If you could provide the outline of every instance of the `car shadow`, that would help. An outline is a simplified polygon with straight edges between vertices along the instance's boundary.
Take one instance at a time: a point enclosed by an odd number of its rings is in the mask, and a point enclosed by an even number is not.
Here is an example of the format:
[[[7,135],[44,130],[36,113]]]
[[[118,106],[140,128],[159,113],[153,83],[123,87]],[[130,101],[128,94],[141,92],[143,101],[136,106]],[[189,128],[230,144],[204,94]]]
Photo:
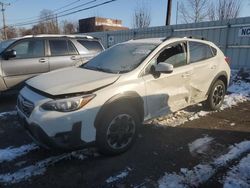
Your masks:
[[[3,112],[14,110],[15,108],[17,96],[16,92],[15,94],[1,95],[0,98],[0,113]]]

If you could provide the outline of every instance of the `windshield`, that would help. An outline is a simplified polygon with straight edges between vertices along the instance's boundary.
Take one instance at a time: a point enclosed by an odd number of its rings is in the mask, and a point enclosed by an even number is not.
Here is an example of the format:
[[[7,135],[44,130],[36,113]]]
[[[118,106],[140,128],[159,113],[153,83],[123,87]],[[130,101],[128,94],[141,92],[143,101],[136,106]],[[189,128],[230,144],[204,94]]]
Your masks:
[[[17,40],[15,39],[8,39],[10,40],[5,40],[0,42],[0,53],[1,53],[10,45]]]
[[[83,68],[102,71],[104,72],[115,73],[125,73],[131,71],[141,64],[142,61],[155,49],[157,45],[156,44],[140,43],[123,43],[115,46],[103,52],[99,55],[90,60],[87,64],[83,65]]]

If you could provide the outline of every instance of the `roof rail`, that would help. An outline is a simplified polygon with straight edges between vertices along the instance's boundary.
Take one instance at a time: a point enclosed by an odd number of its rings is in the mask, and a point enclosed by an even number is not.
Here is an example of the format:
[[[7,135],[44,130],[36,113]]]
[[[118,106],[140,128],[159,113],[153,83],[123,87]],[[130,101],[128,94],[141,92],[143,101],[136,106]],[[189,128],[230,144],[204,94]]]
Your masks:
[[[200,36],[189,36],[185,38],[195,39],[206,40],[204,37]]]
[[[88,35],[74,34],[68,35],[64,34],[66,35],[58,34],[39,34],[37,35],[27,35],[22,38],[26,38],[41,37],[64,37],[75,38],[79,38],[94,39],[98,39]]]
[[[162,40],[163,42],[167,40],[172,38],[176,38],[178,36],[169,35],[171,36],[168,36]]]
[[[185,36],[184,38],[197,39],[201,40],[205,40],[207,39],[201,36],[187,36],[189,37]],[[171,35],[169,36],[168,36],[162,40],[163,42],[169,39],[174,38],[181,38],[184,36],[179,36]]]

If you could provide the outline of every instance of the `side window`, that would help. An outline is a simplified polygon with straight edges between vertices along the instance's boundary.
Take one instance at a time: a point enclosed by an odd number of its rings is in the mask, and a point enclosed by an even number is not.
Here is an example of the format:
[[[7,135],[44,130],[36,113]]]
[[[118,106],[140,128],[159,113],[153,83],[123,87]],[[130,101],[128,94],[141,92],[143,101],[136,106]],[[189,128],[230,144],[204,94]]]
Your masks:
[[[189,42],[190,59],[190,63],[192,63],[207,59],[213,57],[213,54],[211,49],[210,46],[202,43],[196,42]]]
[[[157,58],[157,63],[163,62],[171,64],[175,67],[179,67],[185,65],[186,65],[187,61],[186,49],[186,45],[185,43],[181,43],[179,44],[175,44],[165,47],[167,48],[163,50]]]
[[[216,56],[217,54],[217,50],[215,48],[211,47],[213,54],[213,56]]]
[[[43,57],[45,55],[44,42],[43,40],[28,40],[17,43],[14,47],[10,48],[16,51],[16,59],[26,58],[30,58]]]
[[[65,40],[49,40],[49,44],[50,48],[51,56],[57,56],[72,55],[76,55],[78,54],[76,50],[71,41]]]
[[[93,53],[97,53],[103,51],[103,49],[100,43],[97,41],[81,40],[77,40],[80,44],[88,50]]]
[[[68,53],[67,40],[49,40],[50,51],[52,56],[57,56],[68,55]]]
[[[69,40],[68,43],[68,54],[71,55],[78,55],[78,52],[75,47],[73,43]]]
[[[179,67],[187,64],[187,55],[186,51],[187,47],[186,43],[177,43],[179,44],[175,44],[167,46],[164,50],[150,61],[146,68],[144,72],[144,74],[149,74],[151,71],[151,67],[161,62],[163,62],[171,64],[175,67]]]

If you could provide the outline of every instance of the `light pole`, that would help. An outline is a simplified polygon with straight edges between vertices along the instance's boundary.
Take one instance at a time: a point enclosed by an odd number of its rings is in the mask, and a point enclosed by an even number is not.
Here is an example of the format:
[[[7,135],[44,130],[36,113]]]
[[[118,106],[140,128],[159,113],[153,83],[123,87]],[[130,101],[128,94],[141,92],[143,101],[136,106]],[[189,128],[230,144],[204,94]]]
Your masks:
[[[178,20],[179,12],[179,1],[177,0],[176,14],[176,26],[178,24]]]

